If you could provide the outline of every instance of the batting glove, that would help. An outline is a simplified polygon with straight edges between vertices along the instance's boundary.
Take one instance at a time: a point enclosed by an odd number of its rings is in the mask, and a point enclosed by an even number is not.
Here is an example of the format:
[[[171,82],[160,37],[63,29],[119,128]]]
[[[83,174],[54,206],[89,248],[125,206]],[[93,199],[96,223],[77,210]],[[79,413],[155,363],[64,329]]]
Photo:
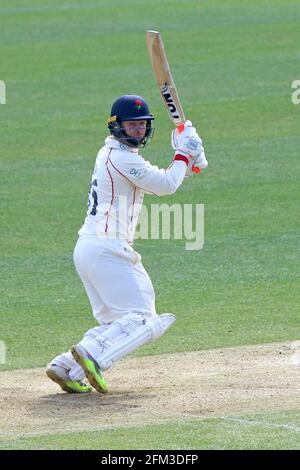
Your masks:
[[[187,120],[184,125],[184,129],[180,134],[177,128],[173,129],[171,133],[171,145],[174,150],[176,150],[178,146],[178,142],[179,136],[182,136],[184,132],[189,133],[192,135],[193,132],[194,134],[196,130],[193,126],[191,121]]]
[[[199,168],[200,170],[205,168],[208,166],[202,141],[195,129],[192,125],[191,121],[186,121],[184,129],[180,134],[177,129],[173,129],[171,136],[171,144],[173,148],[176,152],[189,158],[189,163],[187,167],[186,176],[189,176],[193,174],[193,167]]]
[[[193,175],[195,172],[193,170],[195,167],[201,169],[199,170],[205,169],[208,165],[208,163],[205,156],[204,148],[202,146],[202,152],[197,156],[199,157],[194,157],[190,158],[187,168],[185,176],[187,177]]]
[[[193,127],[191,121],[186,121],[184,126],[184,130],[179,134],[177,129],[172,132],[171,143],[173,147],[176,151],[176,153],[189,157],[198,157],[201,152],[202,145],[202,141],[196,131],[195,127]]]

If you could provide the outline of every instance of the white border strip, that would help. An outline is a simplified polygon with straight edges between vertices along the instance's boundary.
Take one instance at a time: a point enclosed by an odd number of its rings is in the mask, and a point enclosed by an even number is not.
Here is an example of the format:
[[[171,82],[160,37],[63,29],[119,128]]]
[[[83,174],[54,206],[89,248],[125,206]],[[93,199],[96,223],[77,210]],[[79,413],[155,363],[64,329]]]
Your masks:
[[[266,428],[275,428],[287,430],[298,433],[300,433],[300,427],[294,426],[293,425],[281,424],[272,423],[264,421],[255,420],[237,417],[233,417],[227,416],[229,417],[216,417],[216,419],[220,419],[224,421],[233,422],[243,425],[249,425],[260,426]]]

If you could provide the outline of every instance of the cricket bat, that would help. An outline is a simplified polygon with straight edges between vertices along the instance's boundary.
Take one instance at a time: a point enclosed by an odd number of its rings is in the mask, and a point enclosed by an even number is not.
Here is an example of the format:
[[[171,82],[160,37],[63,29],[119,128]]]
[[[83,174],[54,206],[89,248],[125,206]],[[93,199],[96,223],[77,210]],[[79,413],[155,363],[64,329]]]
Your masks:
[[[165,51],[162,39],[160,33],[156,31],[148,30],[146,34],[147,45],[153,69],[160,92],[170,118],[177,128],[179,133],[183,131],[184,127],[185,117],[184,113],[170,68]],[[193,167],[193,172],[200,173],[201,169],[197,167]]]

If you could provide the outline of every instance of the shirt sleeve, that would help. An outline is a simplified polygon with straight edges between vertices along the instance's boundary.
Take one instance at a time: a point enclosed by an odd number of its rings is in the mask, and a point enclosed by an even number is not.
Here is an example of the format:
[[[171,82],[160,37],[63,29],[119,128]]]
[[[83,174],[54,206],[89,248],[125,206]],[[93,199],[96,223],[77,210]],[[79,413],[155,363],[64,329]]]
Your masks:
[[[141,156],[138,154],[127,152],[123,152],[114,149],[109,156],[109,162],[116,171],[136,186],[146,192],[155,194],[160,196],[174,193],[181,184],[186,173],[187,164],[186,157],[179,158],[175,158],[171,164],[167,169],[160,169],[156,166],[152,165]]]

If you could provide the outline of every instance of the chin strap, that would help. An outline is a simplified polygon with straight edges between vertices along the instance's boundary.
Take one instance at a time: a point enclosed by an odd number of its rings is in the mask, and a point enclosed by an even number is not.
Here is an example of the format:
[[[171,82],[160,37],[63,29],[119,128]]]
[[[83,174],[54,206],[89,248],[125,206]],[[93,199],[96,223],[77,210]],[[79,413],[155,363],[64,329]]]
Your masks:
[[[108,128],[111,134],[116,138],[122,143],[129,146],[134,148],[138,148],[145,147],[151,140],[154,134],[154,129],[151,125],[151,121],[148,121],[150,124],[147,124],[146,132],[145,136],[141,139],[136,139],[127,135],[124,129],[120,127],[120,125],[117,120],[110,118],[108,121]]]

